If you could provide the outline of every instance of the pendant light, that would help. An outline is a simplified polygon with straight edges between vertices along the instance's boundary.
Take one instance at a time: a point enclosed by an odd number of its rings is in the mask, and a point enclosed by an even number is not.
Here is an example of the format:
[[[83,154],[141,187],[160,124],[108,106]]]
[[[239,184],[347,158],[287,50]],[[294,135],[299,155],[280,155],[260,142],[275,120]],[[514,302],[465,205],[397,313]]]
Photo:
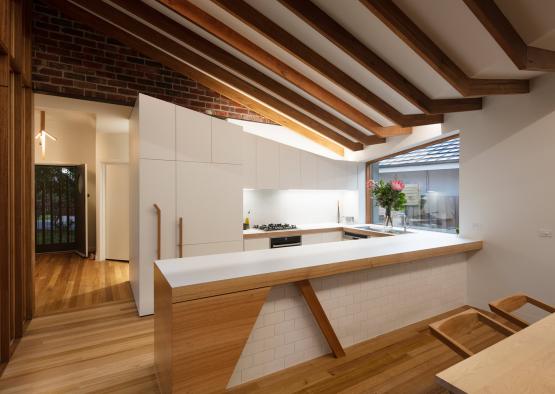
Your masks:
[[[34,138],[39,140],[39,144],[41,147],[41,156],[44,160],[46,153],[46,139],[47,137],[51,139],[53,141],[57,141],[57,138],[46,132],[45,127],[45,111],[40,111],[40,129],[39,133]]]

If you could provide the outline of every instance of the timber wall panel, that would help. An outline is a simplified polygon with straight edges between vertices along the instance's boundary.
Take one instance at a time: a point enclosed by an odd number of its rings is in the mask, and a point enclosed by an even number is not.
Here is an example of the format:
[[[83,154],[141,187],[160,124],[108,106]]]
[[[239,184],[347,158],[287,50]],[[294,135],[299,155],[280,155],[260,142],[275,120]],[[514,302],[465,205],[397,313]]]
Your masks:
[[[13,352],[20,338],[24,333],[25,324],[32,316],[34,243],[33,238],[34,203],[33,196],[33,156],[32,99],[30,88],[25,88],[25,66],[28,74],[31,54],[30,37],[30,0],[0,0],[0,159],[0,359],[0,373]]]

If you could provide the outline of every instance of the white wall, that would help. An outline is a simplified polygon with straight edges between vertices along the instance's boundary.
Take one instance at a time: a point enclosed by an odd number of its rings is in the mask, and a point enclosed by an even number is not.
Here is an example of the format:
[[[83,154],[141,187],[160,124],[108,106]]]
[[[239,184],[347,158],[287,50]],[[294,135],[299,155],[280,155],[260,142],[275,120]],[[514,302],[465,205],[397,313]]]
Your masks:
[[[540,238],[537,231],[541,229],[555,230],[555,222],[553,169],[555,161],[555,75],[549,74],[532,81],[531,94],[492,97],[485,99],[484,110],[448,115],[444,126],[446,130],[461,129],[460,186],[460,227],[463,236],[485,240],[484,249],[469,258],[468,283],[470,304],[486,307],[488,301],[517,292],[524,292],[555,305],[555,238]]]
[[[96,147],[96,155],[97,162],[129,162],[129,133],[110,133],[101,132],[97,126]]]
[[[354,216],[357,221],[359,208],[357,191],[327,190],[243,190],[243,217],[250,210],[250,225],[258,224],[277,223],[304,224],[330,223],[337,222],[337,204],[339,200],[341,216]]]
[[[87,164],[88,212],[88,241],[89,251],[94,250],[96,245],[96,163],[95,159],[96,151],[95,142],[96,124],[95,115],[87,113],[55,109],[46,109],[46,131],[57,138],[55,142],[47,139],[45,158],[42,158],[39,140],[35,140],[35,164],[63,164],[72,165]],[[34,111],[35,134],[39,132],[40,126],[40,107]]]

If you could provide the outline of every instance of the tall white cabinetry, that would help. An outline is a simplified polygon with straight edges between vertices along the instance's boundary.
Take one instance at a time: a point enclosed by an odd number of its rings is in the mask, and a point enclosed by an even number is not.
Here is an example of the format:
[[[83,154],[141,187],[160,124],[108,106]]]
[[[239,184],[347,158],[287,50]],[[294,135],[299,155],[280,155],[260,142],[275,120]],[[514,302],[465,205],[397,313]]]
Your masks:
[[[182,242],[183,256],[190,256],[242,251],[242,216],[243,160],[242,139],[244,135],[242,127],[141,94],[138,98],[130,120],[130,181],[131,193],[130,280],[134,296],[140,315],[153,314],[153,263],[156,259],[157,225],[154,204],[158,205],[162,211],[161,230],[161,259],[178,257],[179,245],[179,218],[183,218],[183,237]]]
[[[339,190],[357,190],[358,186],[357,175],[357,163],[340,160],[333,160],[247,133],[245,133],[244,143],[242,151],[243,169],[243,187],[250,189],[270,189]]]

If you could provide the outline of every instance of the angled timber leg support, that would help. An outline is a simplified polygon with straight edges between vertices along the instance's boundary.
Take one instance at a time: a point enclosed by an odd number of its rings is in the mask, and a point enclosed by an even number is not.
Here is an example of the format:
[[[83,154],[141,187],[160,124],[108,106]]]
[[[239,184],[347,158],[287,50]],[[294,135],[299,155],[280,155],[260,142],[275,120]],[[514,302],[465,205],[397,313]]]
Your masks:
[[[309,280],[303,280],[294,283],[299,289],[313,315],[323,334],[335,357],[338,358],[345,356],[345,352],[340,343],[319,301]]]

